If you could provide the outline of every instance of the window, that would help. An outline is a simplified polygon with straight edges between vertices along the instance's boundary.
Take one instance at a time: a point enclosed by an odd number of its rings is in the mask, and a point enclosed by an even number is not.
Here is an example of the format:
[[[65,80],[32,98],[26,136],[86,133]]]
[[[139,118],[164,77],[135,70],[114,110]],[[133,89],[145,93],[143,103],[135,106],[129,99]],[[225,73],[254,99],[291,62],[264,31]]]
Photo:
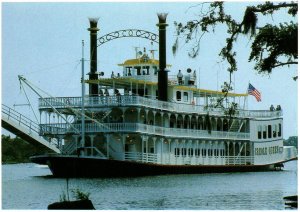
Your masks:
[[[225,156],[225,150],[223,149],[221,149],[221,153],[220,151],[221,156]]]
[[[181,91],[177,91],[176,94],[176,99],[177,101],[181,101]]]
[[[278,127],[278,137],[281,137],[281,133],[282,129],[281,128],[281,124],[279,122]]]
[[[171,127],[169,128],[174,128],[174,122],[170,120],[169,126]]]
[[[153,66],[154,71],[154,75],[157,75],[158,71],[158,70],[157,66]]]
[[[191,157],[193,156],[193,152],[194,152],[192,148],[189,148],[188,151],[188,156]]]
[[[186,152],[187,154],[186,148],[182,148],[182,156],[185,157],[186,157]]]
[[[180,148],[176,148],[174,149],[175,153],[175,157],[178,157],[180,154]]]
[[[259,125],[258,128],[257,134],[258,133],[257,135],[259,140],[260,139],[262,138],[262,126]]]
[[[268,138],[272,138],[272,125],[268,125]]]
[[[208,149],[208,157],[211,157],[212,155],[212,150],[210,149]]]
[[[184,92],[184,99],[183,97],[184,102],[188,102],[188,92]]]
[[[151,67],[147,66],[143,66],[142,68],[143,70],[142,74],[143,72],[143,75],[149,75],[149,68]]]
[[[199,157],[200,153],[200,149],[195,149],[195,156],[198,157]]]
[[[266,139],[267,137],[267,126],[263,126],[263,139]]]
[[[273,125],[273,138],[277,137],[277,125]]]
[[[137,66],[135,67],[134,67],[137,71],[137,75],[141,75],[141,67]]]
[[[202,149],[202,157],[206,157],[206,149]]]

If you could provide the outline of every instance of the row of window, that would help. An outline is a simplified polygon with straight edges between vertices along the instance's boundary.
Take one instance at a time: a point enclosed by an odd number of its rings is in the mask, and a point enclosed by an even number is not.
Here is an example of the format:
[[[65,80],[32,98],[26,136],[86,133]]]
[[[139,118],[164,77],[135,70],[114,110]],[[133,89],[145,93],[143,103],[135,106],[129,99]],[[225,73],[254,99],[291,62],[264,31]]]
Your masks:
[[[149,66],[145,66],[139,67],[141,66],[136,66],[134,67],[126,67],[125,71],[124,72],[124,76],[130,76],[134,75],[132,76],[139,75],[149,75],[153,73],[150,73],[150,71],[151,67]],[[153,69],[154,75],[158,75],[157,74],[158,69],[157,66],[154,66],[152,67]]]
[[[178,101],[182,101],[182,92],[181,91],[177,91],[176,94],[176,100]],[[183,100],[184,102],[188,102],[188,92],[183,92]]]
[[[278,124],[270,125],[266,125],[262,126],[260,124],[258,127],[257,135],[258,139],[263,139],[281,137],[282,127],[280,123]]]
[[[215,157],[224,156],[225,156],[225,150],[223,149],[202,149],[196,148],[198,149],[188,148],[175,148],[174,151],[175,157],[180,157],[178,156],[187,157],[193,157],[195,154],[195,157],[199,157],[201,152],[202,157],[207,157],[205,156],[211,157],[214,155]]]

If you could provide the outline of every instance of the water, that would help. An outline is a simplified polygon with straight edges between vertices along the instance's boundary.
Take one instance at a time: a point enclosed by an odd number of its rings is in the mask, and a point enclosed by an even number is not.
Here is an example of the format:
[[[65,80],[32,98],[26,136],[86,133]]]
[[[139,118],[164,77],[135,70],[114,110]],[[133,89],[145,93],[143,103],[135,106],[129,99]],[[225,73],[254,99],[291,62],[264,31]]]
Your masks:
[[[297,194],[297,161],[292,161],[285,164],[285,170],[280,172],[235,173],[213,174],[173,175],[149,177],[104,179],[70,179],[69,184],[70,190],[79,188],[81,191],[90,193],[90,197],[96,209],[115,210],[134,210],[139,209],[144,210],[148,209],[152,210],[171,209],[205,210],[231,210],[236,209],[240,210],[253,209],[259,210],[264,209],[276,210],[281,209],[285,209],[283,198],[285,196]],[[2,209],[47,209],[48,205],[59,200],[63,192],[66,192],[66,180],[49,177],[51,173],[48,168],[29,163],[27,164],[2,165]]]

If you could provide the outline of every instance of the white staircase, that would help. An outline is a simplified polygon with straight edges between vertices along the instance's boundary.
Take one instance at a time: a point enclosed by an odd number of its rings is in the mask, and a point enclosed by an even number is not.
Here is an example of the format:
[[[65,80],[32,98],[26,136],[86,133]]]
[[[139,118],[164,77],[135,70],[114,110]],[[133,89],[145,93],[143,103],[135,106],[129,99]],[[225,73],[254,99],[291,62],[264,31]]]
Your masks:
[[[23,115],[19,113],[13,109],[3,104],[2,105],[2,112],[1,119],[2,127],[7,130],[13,133],[26,141],[35,145],[43,145],[57,153],[61,153],[60,149],[58,148],[58,144],[47,140],[41,136],[39,134],[39,125]]]

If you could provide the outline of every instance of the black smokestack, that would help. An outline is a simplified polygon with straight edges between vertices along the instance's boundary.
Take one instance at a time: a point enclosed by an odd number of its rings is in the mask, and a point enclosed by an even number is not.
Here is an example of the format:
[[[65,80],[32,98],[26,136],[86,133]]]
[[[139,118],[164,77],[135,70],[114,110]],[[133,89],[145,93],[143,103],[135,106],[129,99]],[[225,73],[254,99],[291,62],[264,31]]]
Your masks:
[[[88,28],[88,31],[90,31],[90,68],[89,79],[92,80],[96,80],[98,79],[97,70],[97,31],[99,31],[99,29],[97,27],[98,18],[89,18],[90,26],[90,28]],[[98,95],[98,85],[96,84],[89,84],[89,95],[96,96],[94,95]]]
[[[158,100],[165,101],[169,100],[168,99],[168,73],[166,69],[166,26],[168,26],[168,24],[166,24],[167,13],[159,13],[158,16],[159,22],[157,25],[159,28],[159,62],[158,81]]]

